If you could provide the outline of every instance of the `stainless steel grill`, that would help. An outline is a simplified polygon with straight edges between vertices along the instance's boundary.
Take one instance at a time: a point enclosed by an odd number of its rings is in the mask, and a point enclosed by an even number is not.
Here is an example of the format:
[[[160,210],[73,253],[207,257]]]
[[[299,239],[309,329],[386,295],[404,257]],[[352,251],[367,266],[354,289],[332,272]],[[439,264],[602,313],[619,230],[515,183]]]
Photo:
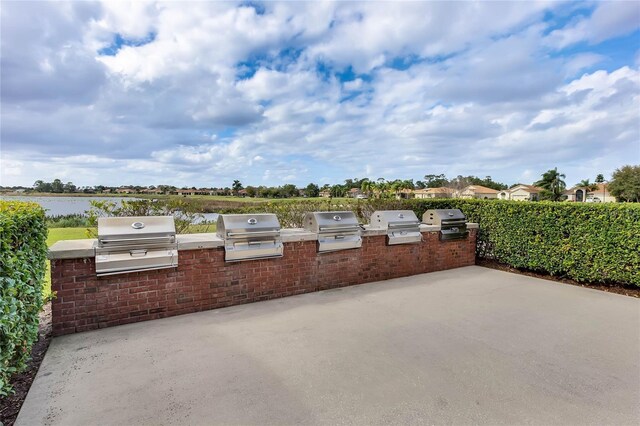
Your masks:
[[[440,234],[440,240],[446,241],[464,239],[468,237],[468,233],[466,223],[466,216],[458,209],[436,209],[432,210],[427,210],[423,216],[423,223],[430,225],[437,225],[441,227]]]
[[[174,218],[170,216],[146,216],[144,217],[106,217],[98,218],[98,245],[95,251],[96,256],[95,260],[97,276],[101,276],[175,267],[179,266]]]
[[[280,233],[280,224],[275,214],[223,214],[218,217],[217,226],[217,235],[224,239],[225,249],[225,260],[230,262],[283,256],[283,245]]]
[[[328,252],[347,249],[358,248],[362,246],[361,229],[354,213],[349,211],[332,212],[315,212],[307,213],[304,219],[304,225],[305,229],[318,234],[318,252]]]
[[[385,229],[387,232],[387,241],[389,245],[416,243],[422,242],[422,235],[419,228],[420,222],[414,212],[410,210],[393,210],[389,211],[376,211],[371,215],[370,225],[371,229]]]

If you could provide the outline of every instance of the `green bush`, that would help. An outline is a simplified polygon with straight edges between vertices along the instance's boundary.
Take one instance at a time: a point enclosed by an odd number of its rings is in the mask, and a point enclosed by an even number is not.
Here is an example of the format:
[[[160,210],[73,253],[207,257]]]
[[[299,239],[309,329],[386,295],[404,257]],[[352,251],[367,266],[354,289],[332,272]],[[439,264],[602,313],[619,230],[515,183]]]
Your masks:
[[[353,211],[361,222],[367,223],[372,213],[376,210],[407,209],[412,209],[412,206],[407,207],[407,200],[383,199],[368,200],[352,199],[338,199],[329,198],[322,200],[300,200],[268,202],[227,210],[221,213],[275,213],[278,217],[281,227],[290,228],[302,227],[304,217],[307,212],[320,211]]]
[[[97,223],[99,217],[156,216],[164,216],[173,215],[175,224],[177,234],[179,234],[191,232],[196,225],[200,232],[207,232],[209,226],[208,222],[204,221],[204,216],[200,212],[202,209],[197,201],[188,202],[184,200],[175,198],[163,198],[161,199],[148,199],[122,200],[119,204],[112,201],[90,201],[91,207],[88,213],[87,223],[90,228],[86,229],[89,237],[97,237]]]
[[[50,216],[46,217],[46,223],[48,228],[66,228],[83,227],[88,225],[88,217],[82,214],[70,214],[64,215]]]
[[[7,395],[11,390],[9,382],[11,376],[25,367],[30,354],[31,347],[38,337],[39,313],[42,307],[42,289],[46,266],[47,247],[46,243],[47,233],[44,210],[36,203],[0,201],[0,395]]]
[[[277,214],[283,227],[301,227],[303,214],[309,211],[348,210],[354,211],[361,222],[366,223],[374,210],[413,209],[420,219],[426,210],[434,208],[460,208],[470,221],[480,223],[476,253],[478,257],[490,259],[518,268],[571,278],[580,282],[632,284],[640,286],[640,204],[529,202],[467,199],[401,200],[334,200],[324,201],[298,201],[270,203],[238,210],[244,212],[272,212]]]

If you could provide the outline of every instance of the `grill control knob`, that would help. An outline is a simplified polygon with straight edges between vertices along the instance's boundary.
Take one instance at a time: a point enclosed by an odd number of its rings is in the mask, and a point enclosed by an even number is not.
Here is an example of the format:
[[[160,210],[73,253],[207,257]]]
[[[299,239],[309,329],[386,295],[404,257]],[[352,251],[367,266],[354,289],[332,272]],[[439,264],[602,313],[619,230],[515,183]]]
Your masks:
[[[253,218],[249,218],[247,222],[251,225],[255,225],[257,223],[257,219]]]
[[[398,217],[401,219],[404,218],[404,214],[400,213],[399,215],[398,213]]]
[[[141,229],[145,227],[145,224],[142,222],[135,222],[131,224],[131,227],[134,229]]]
[[[334,217],[333,215],[333,219],[336,221],[340,221],[342,219],[339,215],[335,215]]]

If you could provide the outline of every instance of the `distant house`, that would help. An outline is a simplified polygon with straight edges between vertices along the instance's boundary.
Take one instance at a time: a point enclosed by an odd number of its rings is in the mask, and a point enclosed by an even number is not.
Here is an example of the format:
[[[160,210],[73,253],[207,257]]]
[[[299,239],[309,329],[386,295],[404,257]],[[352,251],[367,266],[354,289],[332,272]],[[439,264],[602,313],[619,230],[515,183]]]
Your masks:
[[[407,199],[414,198],[415,192],[415,191],[416,190],[407,188],[401,190],[396,193],[396,198],[399,199]]]
[[[347,193],[347,197],[352,198],[356,198],[360,195],[362,195],[362,191],[358,188],[351,188]]]
[[[184,196],[196,195],[195,194],[196,191],[191,189],[178,189],[180,190],[173,191],[172,194]]]
[[[331,196],[331,192],[328,190],[322,190],[324,191],[320,191],[319,196],[325,198],[330,198]]]
[[[479,185],[469,185],[458,192],[458,198],[466,198],[489,199],[494,199],[498,198],[498,190],[497,190]]]
[[[538,187],[531,185],[519,184],[509,189],[498,191],[497,198],[503,200],[530,201],[536,201],[540,199],[539,195],[543,190],[543,188]]]
[[[421,199],[444,198],[453,198],[453,191],[451,188],[441,187],[433,188],[419,189],[414,191],[415,198]]]
[[[194,191],[195,195],[217,195],[217,190],[212,188],[200,188]]]
[[[134,189],[127,187],[120,187],[116,189],[115,192],[121,194],[132,194],[135,192]]]
[[[164,193],[159,189],[155,188],[156,189],[144,189],[140,191],[140,193],[145,194],[156,195],[160,195]]]
[[[208,190],[208,195],[226,195],[226,193],[224,189],[222,188],[211,188],[209,189]]]
[[[563,194],[567,196],[567,201],[580,202],[615,202],[618,200],[608,192],[607,183],[599,183],[595,191],[588,191],[587,187],[575,186],[565,191]]]

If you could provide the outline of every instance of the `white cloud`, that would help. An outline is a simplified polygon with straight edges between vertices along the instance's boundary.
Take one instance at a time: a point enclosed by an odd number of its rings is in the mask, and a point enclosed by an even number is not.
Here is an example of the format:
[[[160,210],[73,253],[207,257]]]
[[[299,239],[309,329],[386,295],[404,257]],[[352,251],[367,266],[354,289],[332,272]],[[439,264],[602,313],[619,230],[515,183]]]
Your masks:
[[[601,54],[586,51],[568,55],[552,54],[546,45],[566,46],[585,39],[593,43],[630,31],[632,19],[602,2],[590,17],[573,21],[547,36],[543,11],[553,12],[559,3],[467,3],[301,2],[265,3],[263,15],[251,7],[219,2],[168,3],[110,2],[101,4],[45,3],[41,13],[34,15],[29,3],[9,3],[2,8],[2,184],[29,184],[38,179],[68,178],[79,184],[167,183],[183,186],[227,186],[237,177],[245,184],[328,183],[358,176],[416,178],[428,173],[493,175],[494,179],[510,182],[530,178],[555,165],[579,179],[611,170],[638,157],[638,52],[631,50],[629,63],[612,69],[597,69],[608,62]],[[156,37],[144,46],[123,46],[115,56],[99,56],[97,51],[110,45],[117,34],[129,40],[146,39],[151,32]],[[349,70],[361,73],[344,82],[335,73]]]
[[[578,20],[570,26],[555,30],[548,37],[547,42],[552,45],[559,48],[563,48],[582,41],[586,41],[593,44],[618,36],[623,36],[639,29],[640,27],[640,7],[636,1],[603,1],[597,3],[597,7],[590,17]]]
[[[606,60],[606,57],[602,55],[593,53],[585,53],[581,54],[578,54],[566,60],[564,67],[565,69],[565,77],[572,77],[584,69],[589,68],[593,66]]]

